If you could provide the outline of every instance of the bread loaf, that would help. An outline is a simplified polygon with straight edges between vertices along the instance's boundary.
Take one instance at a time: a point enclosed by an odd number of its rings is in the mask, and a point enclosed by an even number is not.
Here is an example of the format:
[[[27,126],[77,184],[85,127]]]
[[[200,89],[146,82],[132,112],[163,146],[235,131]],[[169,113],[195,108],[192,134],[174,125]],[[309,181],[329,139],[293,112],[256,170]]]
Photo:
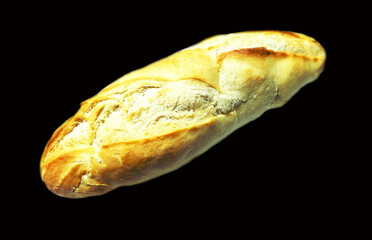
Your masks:
[[[46,146],[41,158],[40,169],[42,178],[48,189],[60,196],[71,198],[80,198],[104,194],[118,187],[141,183],[177,169],[203,153],[237,129],[260,116],[266,110],[282,106],[304,85],[316,79],[323,70],[326,57],[325,50],[315,39],[299,33],[278,31],[253,31],[214,36],[136,71],[130,72],[106,87],[93,97],[83,102],[78,112],[59,127],[54,133]]]

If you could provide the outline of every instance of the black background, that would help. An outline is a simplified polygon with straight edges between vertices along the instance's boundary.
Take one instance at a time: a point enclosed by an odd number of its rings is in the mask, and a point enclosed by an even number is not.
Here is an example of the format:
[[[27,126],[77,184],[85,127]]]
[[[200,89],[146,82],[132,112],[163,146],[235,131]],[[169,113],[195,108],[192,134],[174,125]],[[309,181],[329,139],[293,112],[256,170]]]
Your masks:
[[[355,168],[350,167],[350,159],[358,158],[355,151],[350,150],[350,124],[344,121],[353,108],[352,103],[346,100],[344,92],[348,77],[342,62],[339,49],[345,38],[340,38],[345,29],[353,28],[345,18],[346,9],[314,2],[292,3],[259,3],[255,5],[241,2],[209,3],[142,3],[115,5],[87,4],[82,6],[57,4],[53,5],[25,6],[17,11],[9,18],[9,22],[19,21],[11,30],[14,37],[10,50],[14,52],[8,62],[15,62],[22,68],[13,73],[12,83],[21,84],[22,101],[21,108],[29,110],[27,121],[23,121],[18,134],[13,134],[14,142],[27,146],[12,150],[12,156],[24,156],[13,160],[15,170],[11,170],[13,182],[8,194],[4,197],[10,200],[11,215],[7,216],[8,223],[29,226],[34,222],[42,229],[53,230],[56,235],[68,235],[72,231],[105,235],[117,229],[124,232],[122,236],[133,234],[140,238],[146,234],[179,236],[201,234],[208,236],[248,236],[254,232],[281,234],[315,235],[324,229],[331,237],[333,232],[346,231],[339,226],[355,208],[346,208],[354,187]],[[80,102],[94,95],[111,82],[130,71],[137,69],[213,35],[250,30],[263,30],[267,29],[284,30],[300,32],[313,37],[323,45],[327,52],[326,68],[317,81],[303,88],[284,107],[266,112],[261,117],[238,130],[204,154],[179,170],[140,185],[119,188],[103,196],[76,200],[58,197],[47,190],[39,176],[39,161],[44,147],[55,129],[78,110]]]

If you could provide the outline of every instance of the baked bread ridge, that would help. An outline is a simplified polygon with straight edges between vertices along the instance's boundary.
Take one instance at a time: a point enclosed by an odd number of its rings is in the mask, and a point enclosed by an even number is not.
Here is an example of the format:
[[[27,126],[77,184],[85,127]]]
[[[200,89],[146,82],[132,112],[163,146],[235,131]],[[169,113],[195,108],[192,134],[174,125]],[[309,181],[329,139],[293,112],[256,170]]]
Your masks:
[[[141,183],[179,168],[207,150],[240,127],[255,119],[268,109],[282,106],[303,86],[316,79],[323,70],[326,56],[324,49],[315,39],[299,33],[276,31],[255,31],[214,36],[138,70],[128,73],[102,90],[95,96],[83,102],[78,112],[55,131],[44,150],[40,165],[41,176],[49,190],[60,196],[72,198],[79,198],[104,194],[118,187]]]

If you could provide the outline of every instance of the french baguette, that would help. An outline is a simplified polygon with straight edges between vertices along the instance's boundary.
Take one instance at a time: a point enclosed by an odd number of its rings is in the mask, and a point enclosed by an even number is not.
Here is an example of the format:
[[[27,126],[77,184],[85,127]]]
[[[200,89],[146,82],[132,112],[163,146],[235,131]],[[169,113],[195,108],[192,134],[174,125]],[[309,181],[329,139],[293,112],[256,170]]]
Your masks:
[[[41,177],[49,190],[60,196],[71,198],[80,198],[101,195],[121,186],[128,186],[144,182],[177,169],[189,162],[206,151],[240,127],[257,118],[267,110],[282,106],[302,87],[316,79],[324,68],[326,56],[325,50],[315,39],[299,33],[280,31],[253,31],[214,36],[145,67],[127,74],[110,84],[93,97],[83,102],[78,112],[59,127],[54,133],[45,148],[41,158],[40,167]]]

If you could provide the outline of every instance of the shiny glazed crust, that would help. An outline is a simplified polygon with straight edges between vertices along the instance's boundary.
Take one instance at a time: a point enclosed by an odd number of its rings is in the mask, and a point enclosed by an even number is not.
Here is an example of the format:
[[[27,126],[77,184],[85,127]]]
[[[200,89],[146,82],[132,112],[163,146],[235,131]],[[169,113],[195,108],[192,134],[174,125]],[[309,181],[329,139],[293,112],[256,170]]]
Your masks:
[[[127,74],[105,88],[95,96],[83,102],[79,111],[56,130],[46,146],[41,158],[40,169],[42,178],[49,190],[60,196],[72,198],[79,198],[103,194],[118,187],[141,183],[179,168],[207,150],[240,127],[255,119],[268,109],[282,106],[302,87],[317,78],[324,68],[326,56],[324,49],[316,40],[303,34],[279,31],[254,31],[214,36],[136,71]]]

